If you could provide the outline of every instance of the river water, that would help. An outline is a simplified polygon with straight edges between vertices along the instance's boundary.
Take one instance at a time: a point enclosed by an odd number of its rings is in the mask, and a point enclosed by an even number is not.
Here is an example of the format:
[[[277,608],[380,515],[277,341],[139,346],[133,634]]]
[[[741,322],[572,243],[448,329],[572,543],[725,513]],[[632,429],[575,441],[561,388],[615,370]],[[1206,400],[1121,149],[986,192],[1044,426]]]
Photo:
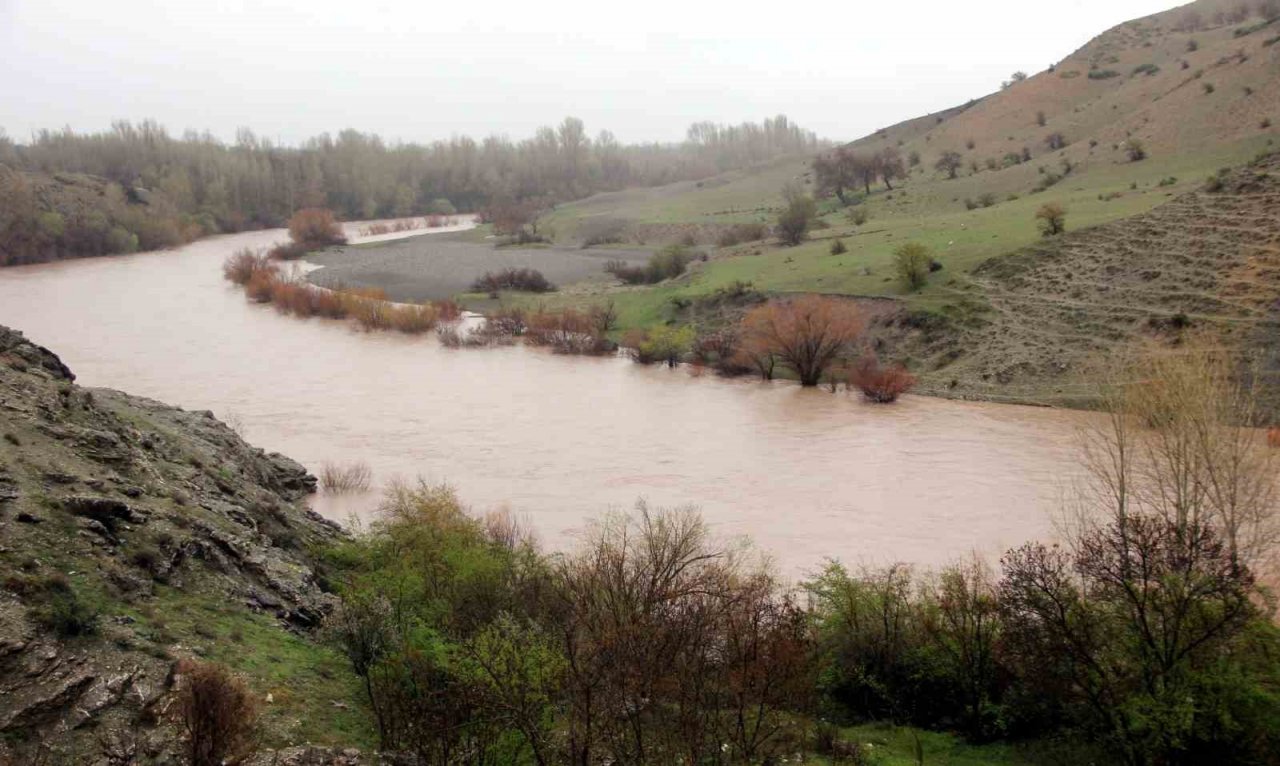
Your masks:
[[[891,407],[866,404],[858,395],[801,389],[793,384],[721,379],[611,358],[570,358],[519,347],[482,350],[444,349],[431,337],[365,333],[343,322],[282,316],[268,306],[253,305],[221,277],[221,262],[238,247],[263,247],[286,237],[280,230],[208,238],[173,251],[0,269],[0,321],[59,353],[83,385],[116,388],[191,409],[211,409],[259,446],[286,453],[316,471],[323,462],[366,461],[380,484],[394,478],[448,481],[475,511],[505,507],[527,519],[548,547],[566,548],[587,521],[645,500],[652,506],[697,506],[719,536],[748,536],[790,576],[814,570],[829,556],[851,563],[943,563],[974,550],[989,556],[1032,538],[1052,535],[1052,518],[1076,475],[1077,431],[1088,415],[1066,411],[907,397]],[[368,517],[377,497],[315,498],[315,508],[331,518]]]

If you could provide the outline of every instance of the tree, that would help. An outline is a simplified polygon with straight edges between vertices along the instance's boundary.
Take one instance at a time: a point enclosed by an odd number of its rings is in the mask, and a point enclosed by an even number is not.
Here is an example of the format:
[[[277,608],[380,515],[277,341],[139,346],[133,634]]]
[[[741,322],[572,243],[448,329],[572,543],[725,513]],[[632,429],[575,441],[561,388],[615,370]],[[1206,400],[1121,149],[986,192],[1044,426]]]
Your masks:
[[[785,367],[795,373],[803,386],[817,386],[821,381],[824,371],[860,337],[865,325],[863,312],[849,301],[814,295],[805,295],[797,298],[770,301],[749,311],[742,320],[742,332],[746,345],[767,352]]]
[[[932,261],[931,251],[925,246],[921,244],[908,242],[898,247],[894,253],[894,268],[899,278],[910,291],[918,290],[926,284]]]
[[[185,734],[184,748],[188,766],[223,766],[242,763],[256,748],[258,715],[256,702],[245,683],[219,664],[194,661],[185,661],[178,666],[181,679],[175,712]]]
[[[1027,545],[1007,553],[999,589],[1008,659],[1033,694],[1054,699],[1094,733],[1116,746],[1123,761],[1132,764],[1197,762],[1207,753],[1235,752],[1240,763],[1274,746],[1264,734],[1218,724],[1231,718],[1260,720],[1249,709],[1259,688],[1274,682],[1251,653],[1274,651],[1274,632],[1265,640],[1256,631],[1271,620],[1262,613],[1250,563],[1262,563],[1276,541],[1274,458],[1249,426],[1256,414],[1257,395],[1239,375],[1240,365],[1220,350],[1197,343],[1173,354],[1165,348],[1115,360],[1093,374],[1104,415],[1084,435],[1083,454],[1086,471],[1073,511],[1060,522],[1062,546]],[[1277,716],[1276,703],[1266,703],[1261,716]]]
[[[1066,209],[1059,203],[1052,202],[1042,205],[1037,211],[1035,216],[1043,236],[1055,236],[1065,231],[1065,225]]]
[[[816,205],[813,199],[804,193],[802,189],[795,185],[789,185],[783,189],[784,207],[777,220],[778,235],[784,244],[797,245],[805,240],[813,220],[816,216]]]
[[[817,194],[824,196],[835,195],[841,203],[847,205],[849,201],[846,194],[849,189],[857,185],[859,178],[857,170],[857,158],[848,148],[840,147],[832,152],[820,155],[813,160],[812,166],[814,170]]]
[[[892,190],[892,180],[906,176],[906,169],[900,152],[894,147],[887,147],[880,152],[876,158],[879,173],[888,190]]]
[[[948,173],[948,179],[956,179],[958,170],[963,166],[963,159],[959,152],[952,151],[946,151],[940,157],[935,164],[935,169],[939,171]]]

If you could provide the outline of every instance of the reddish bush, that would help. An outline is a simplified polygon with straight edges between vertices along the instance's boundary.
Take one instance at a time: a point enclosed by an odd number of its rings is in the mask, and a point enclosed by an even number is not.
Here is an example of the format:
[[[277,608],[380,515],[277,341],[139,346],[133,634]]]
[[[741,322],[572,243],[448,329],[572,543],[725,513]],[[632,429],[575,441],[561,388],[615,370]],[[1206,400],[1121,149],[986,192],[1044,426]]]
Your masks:
[[[270,263],[266,255],[245,248],[237,251],[224,262],[223,268],[224,278],[239,285],[246,285],[257,272],[276,272],[276,267]]]
[[[599,333],[597,324],[590,315],[573,309],[566,309],[561,311],[538,311],[527,318],[526,338],[530,344],[549,347],[557,353],[576,354],[604,354],[613,350],[612,344]]]
[[[440,321],[450,322],[457,321],[461,316],[462,312],[457,303],[450,299],[445,300],[434,303],[439,316]]]
[[[254,273],[244,287],[245,293],[249,299],[260,303],[271,302],[278,282],[278,272],[272,271],[259,271]]]
[[[873,355],[856,366],[849,378],[849,384],[858,387],[868,400],[878,403],[889,403],[895,401],[899,396],[912,388],[917,380],[903,365],[895,365],[887,367],[881,366]]]
[[[304,248],[303,252],[337,244],[345,244],[347,240],[331,211],[320,208],[309,208],[297,211],[290,220],[288,226],[290,236],[296,246]]]
[[[186,762],[192,766],[220,766],[224,764],[241,763],[254,753],[256,742],[258,710],[254,697],[244,682],[218,664],[184,660],[178,667],[181,683],[177,698],[176,715],[185,732]]]
[[[1280,448],[1280,425],[1269,429],[1267,433],[1267,442],[1270,447],[1276,448]]]
[[[770,301],[747,312],[742,323],[742,347],[750,365],[760,370],[763,377],[771,377],[774,361],[792,370],[804,386],[817,386],[821,380],[824,372],[860,335],[864,326],[864,318],[860,309],[850,301],[815,295],[805,295],[794,299]]]

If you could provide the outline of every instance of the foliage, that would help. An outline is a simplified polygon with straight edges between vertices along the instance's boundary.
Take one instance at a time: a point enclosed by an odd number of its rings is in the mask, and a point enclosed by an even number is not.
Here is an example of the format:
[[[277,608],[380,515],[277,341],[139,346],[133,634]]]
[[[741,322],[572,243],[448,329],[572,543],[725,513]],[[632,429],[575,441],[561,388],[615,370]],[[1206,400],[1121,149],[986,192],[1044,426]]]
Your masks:
[[[1052,202],[1043,205],[1037,210],[1035,217],[1044,236],[1054,236],[1065,232],[1065,226],[1066,210],[1060,203]]]
[[[606,263],[605,270],[627,284],[653,284],[674,278],[684,273],[692,257],[690,249],[681,243],[666,247],[650,256],[648,263],[642,267],[632,267],[621,261],[610,261]]]
[[[896,248],[894,252],[894,271],[909,291],[917,290],[924,286],[927,281],[932,261],[932,254],[926,246],[918,243],[908,242]]]
[[[792,371],[803,386],[816,386],[821,382],[823,374],[860,336],[865,326],[865,319],[861,310],[853,303],[839,299],[813,295],[804,295],[796,298],[770,301],[747,312],[741,323],[742,346],[752,358],[752,366],[759,368],[765,377],[771,377],[774,361]],[[769,360],[765,369],[763,359]]]
[[[334,245],[346,243],[346,238],[332,211],[319,208],[307,208],[296,212],[289,220],[288,228],[291,239],[296,246],[305,250],[313,250]]]
[[[257,704],[243,680],[232,675],[225,667],[217,664],[187,660],[177,667],[181,683],[174,712],[184,731],[186,763],[190,766],[228,766],[242,763],[253,754],[257,743]]]
[[[890,403],[896,401],[899,396],[912,388],[917,380],[902,365],[882,366],[872,353],[858,362],[849,379],[850,385],[858,387],[869,401],[880,403]]]
[[[784,206],[777,219],[776,228],[780,240],[786,245],[797,245],[805,240],[817,214],[816,203],[797,186],[789,185],[783,189]]]
[[[504,290],[512,290],[539,293],[550,292],[556,290],[556,286],[546,279],[540,271],[528,268],[508,268],[497,272],[487,272],[482,276],[476,279],[472,286],[472,290],[476,292],[494,293]]]
[[[662,326],[626,339],[623,344],[631,347],[633,359],[643,364],[664,363],[671,367],[676,366],[684,355],[692,349],[695,335],[693,328],[686,326],[680,327]]]

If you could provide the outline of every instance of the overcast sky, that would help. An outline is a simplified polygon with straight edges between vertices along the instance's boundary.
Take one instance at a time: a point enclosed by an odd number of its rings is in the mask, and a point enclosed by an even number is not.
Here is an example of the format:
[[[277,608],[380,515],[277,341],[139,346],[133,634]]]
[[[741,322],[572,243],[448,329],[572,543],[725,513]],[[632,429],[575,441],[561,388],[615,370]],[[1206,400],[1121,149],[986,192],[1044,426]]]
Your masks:
[[[231,139],[240,125],[285,143],[350,127],[412,142],[501,132],[519,139],[570,114],[584,119],[590,134],[607,127],[623,141],[679,140],[693,121],[742,122],[780,113],[830,139],[852,139],[897,121],[954,105],[992,91],[1014,70],[1040,71],[1112,25],[1174,6],[1172,0],[1062,0],[1053,4],[1022,0],[912,0],[908,2],[776,2],[496,0],[444,4],[423,0],[0,0],[0,127],[22,142],[38,127],[102,130],[114,119],[155,118],[176,134],[190,127]]]

